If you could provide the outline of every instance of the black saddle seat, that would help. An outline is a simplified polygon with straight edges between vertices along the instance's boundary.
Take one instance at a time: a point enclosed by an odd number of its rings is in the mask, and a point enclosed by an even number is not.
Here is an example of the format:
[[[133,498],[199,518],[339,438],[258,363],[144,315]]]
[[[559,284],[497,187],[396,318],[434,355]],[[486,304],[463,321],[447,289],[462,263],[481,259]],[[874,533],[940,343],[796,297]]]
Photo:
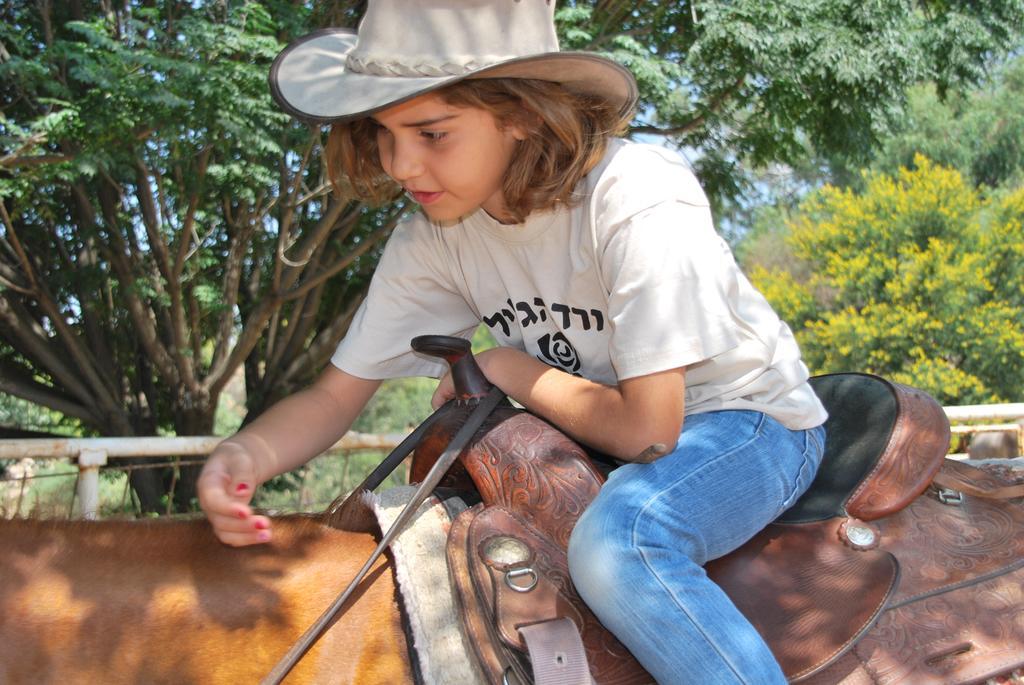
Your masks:
[[[948,448],[949,426],[941,406],[923,392],[869,374],[855,373],[838,373],[813,377],[810,384],[828,411],[825,451],[819,471],[807,492],[776,521],[780,523],[803,523],[850,515],[866,520],[880,518],[904,507],[925,490],[942,464]],[[913,439],[905,426],[912,417],[915,423]],[[922,423],[931,429],[922,436]]]

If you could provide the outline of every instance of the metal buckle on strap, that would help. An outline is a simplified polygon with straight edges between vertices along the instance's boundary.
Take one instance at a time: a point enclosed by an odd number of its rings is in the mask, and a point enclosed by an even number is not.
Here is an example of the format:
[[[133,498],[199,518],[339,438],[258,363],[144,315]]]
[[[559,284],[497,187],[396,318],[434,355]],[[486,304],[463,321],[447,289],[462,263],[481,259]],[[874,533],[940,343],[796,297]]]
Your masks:
[[[947,488],[941,488],[937,490],[936,495],[939,501],[944,504],[952,506],[959,506],[963,504],[964,500],[963,494],[959,491]]]

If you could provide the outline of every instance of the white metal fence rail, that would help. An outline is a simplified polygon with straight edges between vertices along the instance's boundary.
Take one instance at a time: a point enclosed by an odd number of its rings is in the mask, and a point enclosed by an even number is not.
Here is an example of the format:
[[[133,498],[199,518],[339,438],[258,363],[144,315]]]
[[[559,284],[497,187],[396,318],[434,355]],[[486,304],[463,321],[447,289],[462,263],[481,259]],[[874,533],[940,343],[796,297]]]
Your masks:
[[[78,468],[77,495],[83,517],[89,519],[96,518],[99,508],[99,469],[113,460],[143,457],[188,457],[201,458],[207,456],[223,438],[214,436],[162,437],[55,439],[12,439],[0,440],[0,460],[30,459],[35,460],[76,459]],[[1017,455],[1024,455],[1024,402],[1013,404],[954,406],[944,408],[955,436],[997,431],[1015,432],[1017,440]],[[369,449],[392,450],[405,436],[401,434],[379,435],[350,432],[331,448],[327,453]]]
[[[944,407],[945,412],[951,424],[951,430],[954,436],[970,435],[987,432],[1007,432],[1016,434],[1017,455],[1024,455],[1024,403],[1009,403],[993,405],[968,405]],[[971,422],[985,422],[978,425]]]
[[[83,518],[96,519],[99,508],[99,470],[111,460],[145,457],[204,457],[210,454],[223,438],[214,436],[189,437],[76,438],[0,439],[0,459],[17,460],[23,459],[42,460],[76,459],[78,469],[77,494]],[[349,432],[325,453],[372,449],[391,450],[406,436],[401,434],[383,435]]]

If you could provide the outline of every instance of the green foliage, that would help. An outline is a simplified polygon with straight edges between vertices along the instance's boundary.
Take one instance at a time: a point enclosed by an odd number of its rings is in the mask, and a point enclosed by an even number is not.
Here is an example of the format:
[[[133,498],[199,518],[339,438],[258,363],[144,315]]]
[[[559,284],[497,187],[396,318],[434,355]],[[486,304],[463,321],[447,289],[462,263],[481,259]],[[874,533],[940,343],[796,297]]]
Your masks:
[[[887,0],[776,0],[688,0],[684,2],[570,3],[559,12],[562,43],[564,47],[601,50],[635,71],[641,90],[641,113],[634,132],[668,136],[672,142],[693,152],[698,175],[715,203],[728,205],[751,191],[751,174],[776,162],[799,168],[814,157],[865,164],[901,116],[911,86],[926,81],[936,82],[941,93],[953,93],[981,80],[992,60],[1018,46],[1024,24],[1024,2],[1017,0],[986,2]]]
[[[52,433],[61,435],[74,436],[79,434],[80,428],[78,422],[67,418],[60,413],[11,395],[0,393],[0,427],[12,427],[44,433]]]
[[[353,430],[371,433],[396,433],[407,432],[416,426],[431,413],[430,399],[437,384],[435,380],[426,378],[404,378],[385,381],[357,420],[353,426]]]
[[[252,503],[264,511],[277,512],[308,511],[313,512],[322,511],[337,497],[354,489],[376,465],[382,461],[387,454],[374,451],[355,451],[347,453],[322,455],[295,470],[276,479],[258,490]],[[407,475],[403,467],[399,467],[379,486],[378,491],[407,483]],[[278,487],[266,487],[273,484]]]
[[[320,132],[292,121],[272,102],[266,82],[270,62],[290,38],[310,30],[310,9],[299,3],[245,1],[180,3],[171,1],[120,3],[21,3],[0,5],[0,392],[50,408],[78,422],[84,435],[208,434],[214,429],[220,395],[242,367],[250,410],[254,413],[313,379],[343,334],[363,294],[384,240],[403,208],[370,209],[331,195],[319,160]],[[222,415],[218,429],[238,425],[233,417]],[[187,484],[179,504],[187,507]]]
[[[828,186],[808,198],[789,227],[788,244],[806,277],[798,280],[789,270],[756,267],[751,276],[783,318],[795,326],[807,362],[814,372],[867,371],[922,388],[949,405],[1021,400],[1024,386],[1024,296],[1024,271],[1020,268],[1024,239],[1024,188],[991,199],[978,191],[956,170],[936,165],[920,155],[913,169],[901,169],[896,175],[866,174],[862,193]]]
[[[309,30],[309,10],[299,4],[235,1],[224,3],[126,3],[112,11],[91,3],[4,6],[0,13],[2,108],[0,139],[4,149],[0,194],[5,210],[0,231],[0,389],[80,419],[87,431],[105,435],[210,433],[219,394],[244,362],[250,407],[256,411],[313,378],[342,334],[364,291],[383,240],[397,216],[396,208],[376,211],[330,196],[318,158],[319,132],[294,122],[271,101],[266,81],[269,64],[292,34]]]
[[[1014,185],[1024,181],[1024,106],[1024,57],[1018,57],[998,68],[980,87],[964,93],[949,94],[945,99],[939,97],[938,88],[932,84],[919,86],[912,90],[906,114],[892,137],[885,140],[871,166],[883,171],[912,165],[914,156],[919,153],[938,163],[958,169],[977,186],[997,187],[1001,185]]]

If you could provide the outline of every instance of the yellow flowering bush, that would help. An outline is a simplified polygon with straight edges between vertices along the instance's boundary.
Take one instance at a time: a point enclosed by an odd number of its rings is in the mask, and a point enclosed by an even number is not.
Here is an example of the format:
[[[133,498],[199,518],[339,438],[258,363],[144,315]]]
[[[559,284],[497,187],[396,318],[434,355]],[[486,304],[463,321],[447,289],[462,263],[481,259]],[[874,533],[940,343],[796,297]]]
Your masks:
[[[1024,188],[990,197],[970,185],[959,173],[918,156],[912,169],[902,168],[894,175],[868,174],[863,192],[827,186],[808,198],[788,226],[787,241],[798,263],[791,270],[755,268],[750,277],[796,332],[811,372],[864,371],[920,387],[947,404],[1019,401],[1024,397]],[[793,273],[811,274],[798,279]]]

